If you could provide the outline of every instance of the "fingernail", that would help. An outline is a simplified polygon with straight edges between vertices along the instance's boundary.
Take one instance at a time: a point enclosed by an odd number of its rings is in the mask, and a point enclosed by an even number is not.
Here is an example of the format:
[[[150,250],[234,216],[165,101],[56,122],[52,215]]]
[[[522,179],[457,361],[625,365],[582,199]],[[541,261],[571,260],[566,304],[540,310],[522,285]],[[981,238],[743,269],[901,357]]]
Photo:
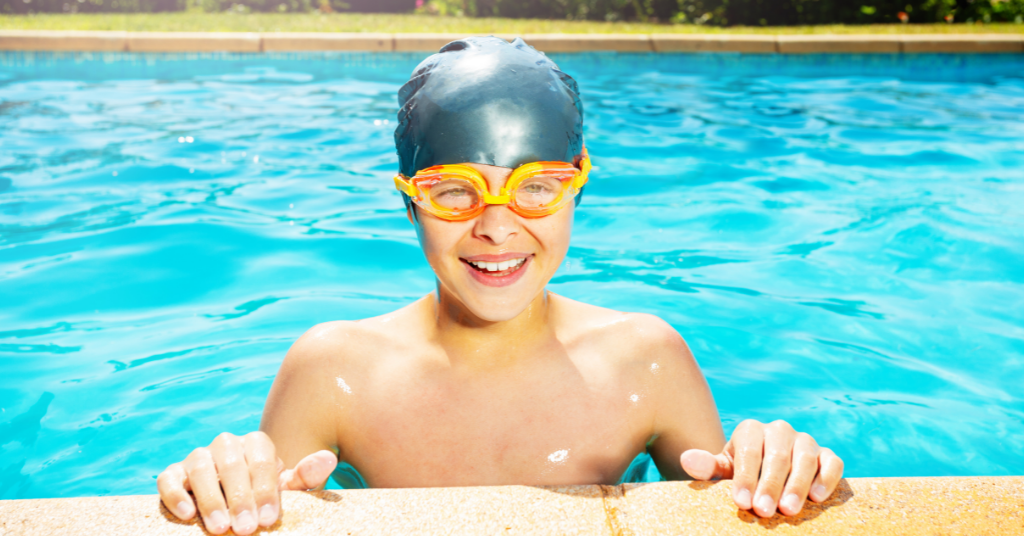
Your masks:
[[[774,515],[776,507],[775,502],[770,496],[766,495],[761,495],[757,500],[757,508],[761,514],[765,516],[769,516]]]
[[[233,526],[234,532],[244,534],[252,533],[256,528],[256,520],[252,513],[247,510],[244,510],[236,516]]]
[[[751,509],[751,495],[749,490],[745,489],[740,489],[735,495],[734,499],[738,506],[742,509]]]
[[[227,514],[222,510],[215,510],[209,515],[208,520],[211,526],[209,528],[211,532],[215,531],[220,532],[226,530],[229,525],[229,520]]]
[[[187,501],[182,501],[178,503],[176,509],[179,517],[184,518],[188,518],[192,516],[194,512],[191,503]]]
[[[277,508],[270,504],[266,504],[259,509],[259,520],[261,525],[266,526],[272,525],[277,519],[278,515]]]
[[[822,485],[818,484],[813,486],[811,490],[811,494],[813,499],[817,501],[824,501],[827,497],[826,492],[826,488]]]
[[[796,494],[790,493],[786,494],[780,502],[780,506],[785,507],[785,510],[791,513],[796,513],[800,510],[801,506],[801,500]]]

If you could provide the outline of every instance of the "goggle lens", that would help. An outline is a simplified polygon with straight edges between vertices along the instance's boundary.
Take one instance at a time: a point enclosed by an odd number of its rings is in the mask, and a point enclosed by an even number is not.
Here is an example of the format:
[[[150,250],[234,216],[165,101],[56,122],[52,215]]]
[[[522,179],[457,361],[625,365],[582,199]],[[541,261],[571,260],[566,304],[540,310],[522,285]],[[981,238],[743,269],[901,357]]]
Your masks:
[[[512,202],[515,207],[530,212],[544,211],[554,207],[563,198],[569,182],[573,176],[572,172],[566,173],[552,172],[554,173],[539,174],[525,178],[517,187],[512,194]]]
[[[447,211],[456,212],[463,212],[475,209],[480,203],[480,196],[477,187],[469,181],[461,178],[441,178],[443,179],[429,186],[428,195],[431,203]]]
[[[418,172],[414,178],[408,179],[401,175],[395,177],[396,188],[412,198],[416,204],[438,217],[453,221],[466,220],[477,216],[490,204],[508,204],[510,209],[523,216],[532,218],[545,216],[555,213],[575,198],[581,186],[587,182],[587,174],[590,168],[589,159],[585,156],[578,170],[572,165],[559,162],[541,162],[526,164],[514,171],[499,195],[492,195],[488,192],[486,180],[474,169],[464,165],[444,165],[431,167]]]

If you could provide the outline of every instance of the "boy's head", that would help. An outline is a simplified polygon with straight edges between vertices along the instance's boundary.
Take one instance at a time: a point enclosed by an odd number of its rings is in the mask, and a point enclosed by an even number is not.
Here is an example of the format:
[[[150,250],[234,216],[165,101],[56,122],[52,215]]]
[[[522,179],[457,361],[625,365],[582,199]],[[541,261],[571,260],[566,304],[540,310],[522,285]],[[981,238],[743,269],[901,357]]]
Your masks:
[[[536,161],[559,161],[573,163],[582,152],[582,105],[575,80],[560,71],[553,62],[518,38],[511,43],[495,37],[470,37],[449,43],[424,61],[415,69],[410,79],[399,91],[399,123],[395,135],[401,174],[413,177],[417,171],[440,164],[476,163],[511,168]]]
[[[492,37],[475,37],[454,41],[420,64],[400,91],[399,127],[394,132],[401,170],[395,185],[402,191],[427,258],[437,276],[440,287],[481,320],[494,321],[512,319],[526,309],[553,276],[568,250],[575,201],[586,180],[589,167],[582,141],[582,108],[576,82],[540,53],[518,38],[511,43]]]

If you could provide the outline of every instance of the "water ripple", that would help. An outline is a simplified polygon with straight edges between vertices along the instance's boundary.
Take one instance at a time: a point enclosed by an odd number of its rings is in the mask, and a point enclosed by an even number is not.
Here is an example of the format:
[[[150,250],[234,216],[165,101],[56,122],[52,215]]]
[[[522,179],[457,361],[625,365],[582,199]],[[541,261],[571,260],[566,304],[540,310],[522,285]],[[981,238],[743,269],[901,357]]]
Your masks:
[[[599,305],[660,315],[682,332],[708,377],[727,429],[745,418],[786,419],[843,455],[849,476],[1024,474],[1024,397],[1018,381],[1024,374],[1024,210],[1024,59],[1019,55],[843,55],[580,54],[553,56],[580,84],[586,112],[585,134],[595,167],[575,219],[573,245],[550,287],[556,292]],[[241,433],[256,429],[271,380],[291,342],[317,322],[380,315],[431,291],[435,284],[390,178],[397,164],[393,143],[398,89],[424,54],[232,54],[0,53],[0,368],[0,435],[6,460],[0,464],[0,498],[153,493],[153,478],[165,465],[226,430]],[[654,465],[642,459],[630,467],[628,479],[656,479]],[[359,486],[355,471],[339,471],[337,482]]]

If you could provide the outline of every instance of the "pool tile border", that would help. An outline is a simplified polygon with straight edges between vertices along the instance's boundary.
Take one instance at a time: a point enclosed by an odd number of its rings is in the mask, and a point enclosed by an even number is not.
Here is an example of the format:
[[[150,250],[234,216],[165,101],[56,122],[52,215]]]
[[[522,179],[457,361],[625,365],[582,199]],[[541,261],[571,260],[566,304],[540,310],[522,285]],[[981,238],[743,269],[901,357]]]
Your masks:
[[[117,52],[125,51],[128,36],[128,32],[120,31],[26,31],[0,30],[0,50],[76,51]]]
[[[394,38],[392,34],[382,33],[324,33],[320,34],[304,33],[270,33],[261,35],[262,43],[262,51],[270,52],[313,51],[357,51],[390,52],[394,50]]]
[[[902,52],[902,36],[896,35],[786,35],[777,37],[778,52],[789,54],[826,53],[897,53]]]
[[[203,33],[181,32],[126,32],[125,52],[261,52],[263,47],[261,35],[254,33]]]
[[[844,478],[831,498],[822,504],[808,503],[797,516],[762,519],[736,509],[731,496],[731,482],[669,482],[607,486],[574,486],[552,487],[508,486],[457,488],[340,490],[315,492],[284,492],[282,520],[257,534],[319,535],[326,534],[457,534],[702,535],[845,535],[1024,534],[1024,477],[1008,477],[906,478]],[[168,513],[155,495],[0,501],[0,533],[7,536],[45,534],[110,535],[206,535],[198,519],[181,522]]]
[[[653,34],[650,36],[653,52],[730,52],[753,53],[778,53],[777,36],[750,34]]]
[[[524,34],[523,38],[538,49],[547,52],[615,51],[620,52],[721,52],[797,54],[826,53],[1024,53],[1024,35],[1018,34],[978,34],[855,35],[678,34]],[[443,45],[466,35],[451,33],[303,33],[175,32],[66,31],[0,30],[0,50],[19,51],[150,52],[264,52],[309,51],[435,52]],[[512,39],[513,35],[499,34],[501,38]]]
[[[902,43],[902,51],[910,53],[949,53],[953,52],[962,53],[1003,53],[1022,52],[1024,43],[1022,35],[982,34],[973,36],[959,35],[940,36],[932,35],[912,35],[904,36]]]

